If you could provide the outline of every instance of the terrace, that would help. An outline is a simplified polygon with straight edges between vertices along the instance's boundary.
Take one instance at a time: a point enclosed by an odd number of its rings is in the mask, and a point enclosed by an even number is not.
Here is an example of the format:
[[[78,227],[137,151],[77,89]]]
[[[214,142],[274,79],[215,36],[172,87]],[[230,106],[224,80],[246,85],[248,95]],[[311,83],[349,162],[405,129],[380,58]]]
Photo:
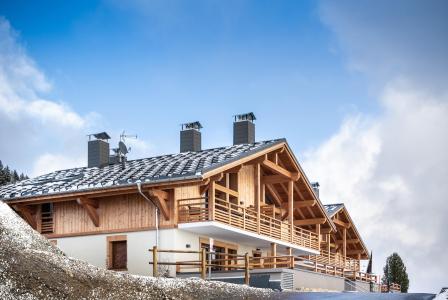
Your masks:
[[[286,247],[290,247],[294,249],[299,250],[301,254],[319,254],[319,242],[318,235],[314,232],[299,227],[288,222],[277,219],[262,213],[258,214],[255,210],[249,207],[244,207],[222,199],[215,197],[213,201],[208,201],[207,197],[200,198],[180,199],[177,204],[179,228],[197,232],[198,233],[214,232],[214,237],[221,238],[232,238],[232,240],[238,239],[238,233],[247,241],[264,241],[267,246],[270,243],[275,242]]]

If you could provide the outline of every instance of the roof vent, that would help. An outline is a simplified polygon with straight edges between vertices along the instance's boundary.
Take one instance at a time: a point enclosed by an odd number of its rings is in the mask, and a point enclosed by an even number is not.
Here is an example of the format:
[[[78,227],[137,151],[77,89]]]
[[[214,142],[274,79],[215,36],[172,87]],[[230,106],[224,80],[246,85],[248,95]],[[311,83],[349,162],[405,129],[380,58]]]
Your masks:
[[[250,144],[255,143],[255,126],[254,122],[256,118],[253,112],[248,113],[236,115],[234,116],[233,133],[233,145],[244,144]]]
[[[182,127],[180,133],[180,152],[201,151],[201,134],[200,129],[203,128],[199,121],[194,121],[196,122],[185,123],[181,125]]]
[[[105,132],[99,132],[101,133],[92,134],[88,135],[89,139],[88,144],[88,167],[103,167],[109,164],[109,142],[110,136]],[[95,138],[96,139],[92,139],[92,137]]]

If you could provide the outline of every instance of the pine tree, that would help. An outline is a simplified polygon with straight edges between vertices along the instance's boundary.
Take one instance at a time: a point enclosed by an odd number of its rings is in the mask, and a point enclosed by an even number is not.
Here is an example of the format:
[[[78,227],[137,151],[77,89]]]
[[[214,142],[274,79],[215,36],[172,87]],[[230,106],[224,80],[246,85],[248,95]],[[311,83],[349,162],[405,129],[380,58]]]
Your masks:
[[[371,274],[372,274],[372,258],[373,252],[371,251],[367,268],[366,273]]]
[[[16,170],[14,170],[11,175],[11,182],[14,183],[19,181],[19,179],[20,181],[19,176]]]
[[[388,257],[386,261],[386,264],[384,268],[383,284],[386,284],[389,288],[392,283],[396,283],[401,285],[401,292],[407,293],[409,286],[409,280],[408,275],[406,271],[406,268],[401,258],[397,253],[394,253]]]
[[[7,184],[11,182],[11,174],[10,170],[8,166],[7,166],[3,169],[4,175],[5,184]]]
[[[2,185],[6,183],[6,180],[4,172],[4,168],[2,163],[0,159],[0,185]]]

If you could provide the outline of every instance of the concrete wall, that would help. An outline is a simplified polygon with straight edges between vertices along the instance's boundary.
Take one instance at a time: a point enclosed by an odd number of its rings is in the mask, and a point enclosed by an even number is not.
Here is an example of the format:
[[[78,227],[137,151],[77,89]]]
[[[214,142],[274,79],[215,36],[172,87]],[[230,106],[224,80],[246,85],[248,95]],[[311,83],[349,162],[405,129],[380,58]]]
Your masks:
[[[345,291],[345,279],[340,277],[333,276],[320,273],[316,273],[311,271],[303,270],[294,270],[294,289],[298,290],[299,289],[320,289],[332,291]]]

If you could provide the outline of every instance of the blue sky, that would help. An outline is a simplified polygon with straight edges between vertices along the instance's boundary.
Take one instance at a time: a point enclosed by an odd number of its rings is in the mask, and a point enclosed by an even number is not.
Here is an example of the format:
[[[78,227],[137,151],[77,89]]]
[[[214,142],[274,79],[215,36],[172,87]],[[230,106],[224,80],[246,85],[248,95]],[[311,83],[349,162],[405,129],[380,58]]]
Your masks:
[[[115,143],[121,130],[137,134],[140,139],[127,141],[132,147],[131,158],[178,152],[180,123],[198,120],[203,124],[203,144],[205,148],[232,144],[232,115],[252,111],[257,115],[257,140],[286,137],[310,179],[321,184],[321,198],[324,203],[344,202],[369,248],[374,252],[374,271],[380,274],[386,257],[396,250],[403,258],[409,271],[411,291],[437,292],[446,282],[448,235],[448,208],[446,204],[448,168],[448,2],[444,0],[310,1],[146,1],[142,0],[64,1],[0,1],[0,158],[4,163],[33,176],[60,169],[86,165],[86,134],[106,130],[113,136]]]
[[[54,86],[51,97],[66,103],[81,115],[94,111],[101,114],[106,129],[115,130],[125,129],[151,141],[156,152],[177,151],[179,123],[200,119],[204,126],[204,147],[212,147],[231,143],[231,116],[237,113],[254,111],[258,117],[257,134],[259,140],[286,136],[297,150],[304,149],[332,134],[347,112],[375,110],[377,105],[371,98],[363,75],[347,69],[343,54],[339,52],[331,33],[321,21],[316,2],[298,1],[276,3],[269,1],[239,1],[222,3],[210,1],[193,1],[191,6],[174,1],[166,4],[162,1],[145,4],[137,2],[124,7],[117,1],[31,2],[15,1],[3,4],[0,9],[17,32],[28,53],[37,63]]]

